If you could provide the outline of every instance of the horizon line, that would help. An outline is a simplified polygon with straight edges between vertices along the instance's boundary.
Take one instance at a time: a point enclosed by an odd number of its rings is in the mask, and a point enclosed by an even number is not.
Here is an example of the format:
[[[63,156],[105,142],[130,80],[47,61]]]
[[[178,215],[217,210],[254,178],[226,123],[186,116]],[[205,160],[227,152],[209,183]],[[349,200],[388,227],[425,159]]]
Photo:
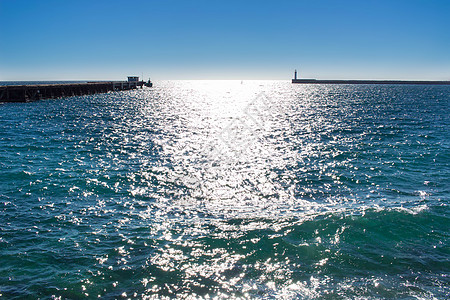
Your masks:
[[[295,78],[288,78],[284,79],[276,78],[271,79],[265,78],[266,79],[250,78],[187,78],[167,79],[163,78],[159,79],[153,79],[149,78],[153,81],[290,81]],[[347,79],[337,78],[332,79],[310,78],[297,78],[297,80],[306,80],[329,81],[333,80],[340,81],[450,81],[450,79],[402,79],[394,78],[396,79],[388,78],[390,79],[370,78],[371,79],[363,78],[364,79],[358,78]],[[23,82],[58,81],[127,81],[126,75],[125,78],[121,79],[56,79],[0,79],[0,82]],[[140,80],[147,81],[143,79],[145,78],[140,78]]]

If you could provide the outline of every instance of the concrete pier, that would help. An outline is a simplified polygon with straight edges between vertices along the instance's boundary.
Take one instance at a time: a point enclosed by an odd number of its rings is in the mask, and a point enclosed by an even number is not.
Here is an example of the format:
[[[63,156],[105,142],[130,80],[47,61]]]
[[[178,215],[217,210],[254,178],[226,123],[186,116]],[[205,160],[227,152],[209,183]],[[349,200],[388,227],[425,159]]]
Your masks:
[[[18,85],[0,86],[0,102],[29,102],[44,99],[48,99],[64,97],[87,95],[101,93],[105,93],[111,91],[119,91],[135,89],[144,86],[144,81],[114,81],[110,82],[93,82],[81,83],[59,84],[24,85]]]
[[[392,80],[329,80],[307,79],[298,79],[294,78],[291,83],[302,84],[376,84],[399,85],[450,85],[450,81],[414,81]]]

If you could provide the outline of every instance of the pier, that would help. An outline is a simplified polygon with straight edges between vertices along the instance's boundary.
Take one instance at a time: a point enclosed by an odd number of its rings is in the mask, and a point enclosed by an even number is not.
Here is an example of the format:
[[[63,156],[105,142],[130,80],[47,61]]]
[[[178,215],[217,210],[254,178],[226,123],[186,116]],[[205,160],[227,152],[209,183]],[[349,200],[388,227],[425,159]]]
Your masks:
[[[376,84],[399,85],[450,85],[450,81],[418,81],[396,80],[328,80],[306,79],[301,79],[297,78],[298,74],[296,69],[294,72],[294,78],[292,79],[292,83],[301,84]]]
[[[94,82],[80,83],[54,84],[24,85],[16,85],[0,86],[0,102],[29,102],[44,99],[49,99],[65,97],[88,95],[102,93],[106,93],[110,91],[121,91],[134,89],[145,86],[152,86],[150,81],[147,83],[143,81],[139,81],[139,77],[129,77],[127,81]]]
[[[397,85],[450,85],[450,81],[415,81],[393,80],[328,80],[306,79],[296,79],[292,79],[292,83],[301,84],[374,84]]]

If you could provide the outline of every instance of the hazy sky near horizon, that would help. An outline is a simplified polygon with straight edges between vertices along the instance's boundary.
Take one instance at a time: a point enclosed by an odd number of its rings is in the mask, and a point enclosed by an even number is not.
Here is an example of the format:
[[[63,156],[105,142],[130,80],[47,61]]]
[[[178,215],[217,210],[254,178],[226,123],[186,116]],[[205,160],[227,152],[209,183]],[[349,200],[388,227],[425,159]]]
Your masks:
[[[0,80],[93,80],[123,79],[128,75],[137,75],[157,79],[291,79],[296,67],[301,77],[324,79],[409,79],[450,80],[450,0],[346,0],[248,1],[160,0],[156,1],[82,0],[0,0]]]

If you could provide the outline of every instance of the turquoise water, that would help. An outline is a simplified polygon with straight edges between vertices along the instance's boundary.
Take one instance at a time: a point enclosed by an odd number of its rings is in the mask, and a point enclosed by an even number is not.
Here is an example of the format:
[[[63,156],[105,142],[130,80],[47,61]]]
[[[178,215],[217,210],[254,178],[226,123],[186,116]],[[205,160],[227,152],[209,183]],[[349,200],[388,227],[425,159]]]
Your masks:
[[[161,81],[150,89],[22,103],[0,103],[0,295],[7,299],[38,298],[188,298],[375,299],[379,298],[410,299],[445,299],[450,297],[450,124],[450,86],[293,85],[285,81]]]

